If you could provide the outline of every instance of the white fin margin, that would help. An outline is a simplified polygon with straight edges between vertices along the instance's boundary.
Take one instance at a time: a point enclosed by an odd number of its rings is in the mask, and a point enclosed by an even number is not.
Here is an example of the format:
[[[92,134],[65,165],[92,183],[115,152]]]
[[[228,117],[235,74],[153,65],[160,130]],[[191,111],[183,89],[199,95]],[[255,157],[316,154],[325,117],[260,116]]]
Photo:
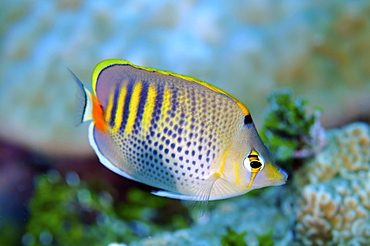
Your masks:
[[[191,195],[188,195],[180,193],[171,192],[169,191],[160,190],[158,191],[152,191],[151,193],[157,196],[165,197],[174,199],[185,200],[193,200]]]
[[[89,140],[90,144],[97,155],[101,163],[110,170],[126,178],[136,181],[139,181],[133,177],[122,170],[109,161],[100,151],[95,141],[94,135],[94,131],[95,125],[94,127],[94,122],[92,122],[89,127]]]
[[[85,105],[84,110],[82,114],[82,122],[85,122],[93,119],[92,113],[93,107],[92,94],[84,87],[83,87],[86,97]]]

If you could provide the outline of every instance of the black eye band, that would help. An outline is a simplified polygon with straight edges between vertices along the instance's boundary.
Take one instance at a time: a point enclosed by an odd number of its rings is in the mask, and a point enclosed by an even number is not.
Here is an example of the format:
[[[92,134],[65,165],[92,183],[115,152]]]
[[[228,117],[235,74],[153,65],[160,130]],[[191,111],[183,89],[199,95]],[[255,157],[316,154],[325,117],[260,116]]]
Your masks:
[[[253,122],[252,118],[250,114],[246,115],[245,115],[244,119],[244,123],[245,125],[253,123]]]

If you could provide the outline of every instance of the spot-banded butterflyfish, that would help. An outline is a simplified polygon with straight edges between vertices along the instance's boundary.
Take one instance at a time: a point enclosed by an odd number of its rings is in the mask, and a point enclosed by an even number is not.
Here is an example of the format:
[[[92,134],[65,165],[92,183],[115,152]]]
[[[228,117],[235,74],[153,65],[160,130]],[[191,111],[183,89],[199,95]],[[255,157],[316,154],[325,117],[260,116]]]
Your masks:
[[[254,189],[284,184],[287,178],[286,172],[274,164],[269,152],[259,136],[249,111],[240,101],[217,87],[192,77],[135,65],[125,60],[110,59],[100,62],[95,68],[92,75],[92,93],[75,77],[81,89],[82,101],[80,122],[92,121],[89,130],[89,141],[101,163],[111,170],[127,178],[161,189],[152,193],[159,196],[192,201],[206,201],[223,199],[241,195]]]

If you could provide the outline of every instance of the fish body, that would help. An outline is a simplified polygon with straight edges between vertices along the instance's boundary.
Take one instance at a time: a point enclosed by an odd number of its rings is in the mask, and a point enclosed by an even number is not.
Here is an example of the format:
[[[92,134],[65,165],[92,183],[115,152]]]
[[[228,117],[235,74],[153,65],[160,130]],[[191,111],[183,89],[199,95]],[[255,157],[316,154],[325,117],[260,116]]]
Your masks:
[[[107,168],[127,178],[161,189],[153,194],[177,199],[199,201],[217,200],[241,195],[251,190],[267,186],[284,184],[287,178],[287,173],[274,164],[268,151],[258,134],[248,109],[240,102],[230,95],[216,87],[191,77],[135,65],[125,60],[110,59],[100,62],[93,71],[92,82],[93,93],[89,92],[76,77],[82,92],[81,122],[92,120],[89,130],[89,141],[100,160]]]

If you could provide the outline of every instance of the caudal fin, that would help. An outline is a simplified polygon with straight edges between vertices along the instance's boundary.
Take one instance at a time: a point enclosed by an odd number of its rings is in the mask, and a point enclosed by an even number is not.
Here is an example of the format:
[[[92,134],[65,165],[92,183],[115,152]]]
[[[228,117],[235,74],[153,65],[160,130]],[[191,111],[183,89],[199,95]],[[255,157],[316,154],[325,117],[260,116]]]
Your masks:
[[[92,96],[91,94],[73,72],[69,69],[68,69],[79,87],[79,91],[78,91],[76,99],[75,111],[75,121],[76,125],[78,125],[82,123],[93,119],[92,116],[92,111],[93,107]]]

